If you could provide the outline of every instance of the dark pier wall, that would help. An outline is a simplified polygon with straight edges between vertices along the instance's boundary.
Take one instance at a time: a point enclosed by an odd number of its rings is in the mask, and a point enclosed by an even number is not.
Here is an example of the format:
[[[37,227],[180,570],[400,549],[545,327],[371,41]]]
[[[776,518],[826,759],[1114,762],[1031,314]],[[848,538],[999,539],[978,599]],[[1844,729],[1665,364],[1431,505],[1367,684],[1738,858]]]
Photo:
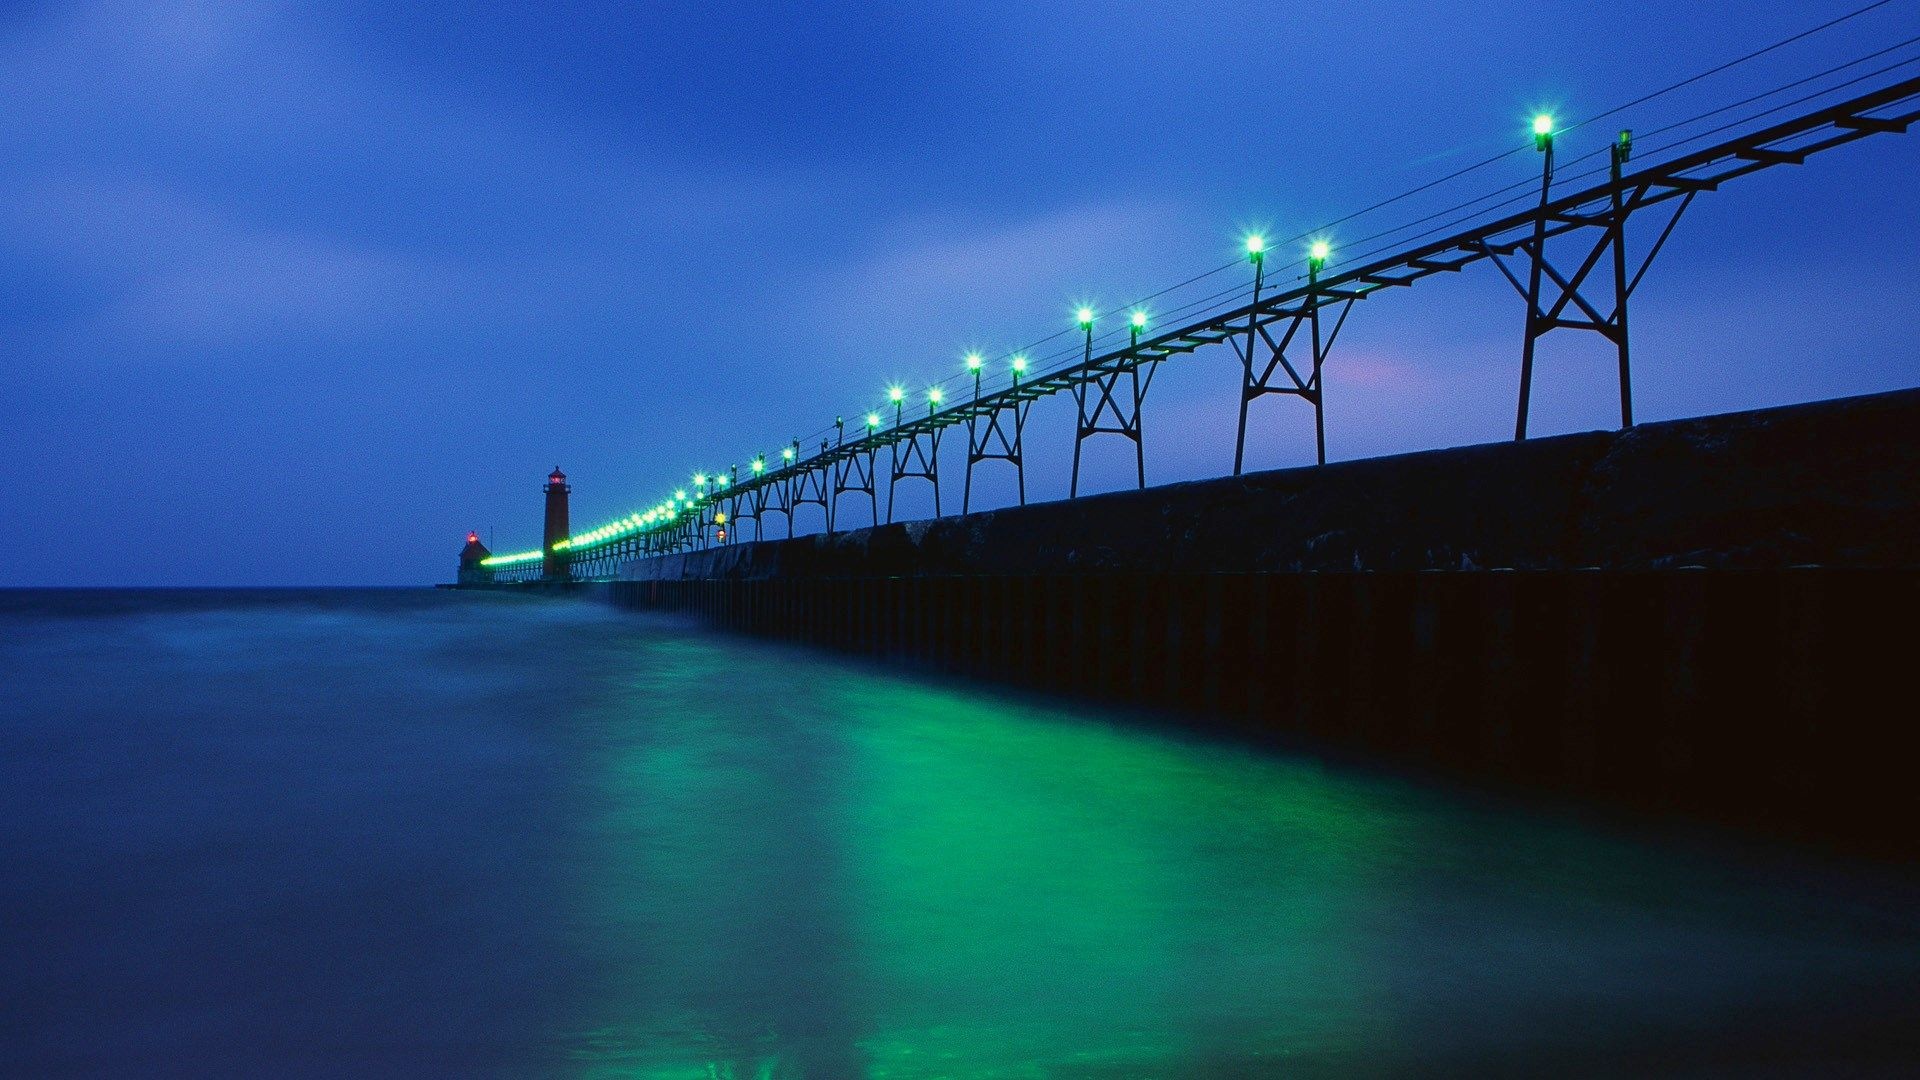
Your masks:
[[[1188,722],[1258,738],[1314,743],[1495,782],[1748,826],[1881,854],[1920,855],[1920,801],[1915,797],[1913,633],[1906,630],[1920,601],[1920,574],[1906,570],[1807,569],[1768,571],[1604,571],[941,575],[847,578],[814,577],[613,582],[613,601],[626,606],[694,614],[720,627],[891,660],[930,670],[1147,707],[1177,709]]]
[[[1496,782],[1735,823],[1881,853],[1920,855],[1910,740],[1920,578],[1920,391],[1782,409],[1208,481],[954,518],[637,560],[611,588],[617,604],[698,614],[723,627],[1052,691],[1178,711],[1190,722],[1260,737],[1313,743]]]

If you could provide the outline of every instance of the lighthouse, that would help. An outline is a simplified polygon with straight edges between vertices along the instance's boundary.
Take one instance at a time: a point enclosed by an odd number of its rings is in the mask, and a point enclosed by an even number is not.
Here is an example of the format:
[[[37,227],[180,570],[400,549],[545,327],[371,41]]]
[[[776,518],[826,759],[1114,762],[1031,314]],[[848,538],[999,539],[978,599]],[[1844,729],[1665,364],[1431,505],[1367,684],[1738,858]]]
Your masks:
[[[490,557],[491,551],[480,541],[476,530],[468,533],[465,545],[459,554],[458,584],[466,585],[491,583],[493,577],[492,570],[485,564],[485,560]]]
[[[569,576],[568,554],[563,550],[556,550],[555,545],[570,536],[568,499],[571,489],[563,472],[556,466],[549,475],[543,490],[546,497],[545,510],[543,576],[549,580],[566,580]]]

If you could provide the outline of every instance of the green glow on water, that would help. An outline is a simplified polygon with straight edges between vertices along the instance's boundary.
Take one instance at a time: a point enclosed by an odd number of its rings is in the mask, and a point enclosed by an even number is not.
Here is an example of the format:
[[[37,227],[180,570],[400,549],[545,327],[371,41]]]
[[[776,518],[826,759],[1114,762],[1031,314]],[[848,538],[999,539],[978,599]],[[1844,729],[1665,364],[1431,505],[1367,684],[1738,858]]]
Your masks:
[[[639,645],[625,683],[581,724],[598,773],[581,799],[595,814],[580,835],[568,923],[593,951],[599,990],[575,1016],[577,1076],[891,1077],[902,1080],[1416,1074],[1451,1047],[1525,1038],[1528,1017],[1556,1008],[1586,1024],[1637,1001],[1663,1015],[1703,982],[1789,986],[1825,947],[1800,939],[1807,909],[1797,896],[1729,900],[1716,870],[1517,808],[1483,807],[1390,779],[1109,722],[1095,711],[917,681],[737,639],[688,635]]]
[[[744,1075],[1039,1077],[1078,1063],[1122,1069],[1184,1059],[1199,1016],[1275,1000],[1280,1013],[1308,986],[1322,1019],[1373,1008],[1368,962],[1355,950],[1354,894],[1363,888],[1366,851],[1392,846],[1395,799],[1329,782],[1319,770],[1060,715],[1057,710],[766,654],[754,662],[768,689],[799,677],[809,686],[780,705],[731,695],[721,708],[708,687],[740,666],[722,645],[700,640],[652,646],[646,663],[673,669],[635,686],[631,709],[608,712],[603,731],[613,745],[590,865],[625,867],[595,880],[590,918],[610,943],[644,939],[647,977],[609,984],[601,1014],[583,1018],[602,1056],[578,1076],[693,1075],[710,1062]],[[790,1001],[817,1031],[844,1031],[849,1044],[780,1049],[757,1044],[752,1022],[701,1010],[743,987],[749,1000]],[[714,1045],[709,1059],[654,1060],[669,1031],[622,1018],[680,1015]],[[1264,1015],[1243,1033],[1258,1044],[1291,1022]]]

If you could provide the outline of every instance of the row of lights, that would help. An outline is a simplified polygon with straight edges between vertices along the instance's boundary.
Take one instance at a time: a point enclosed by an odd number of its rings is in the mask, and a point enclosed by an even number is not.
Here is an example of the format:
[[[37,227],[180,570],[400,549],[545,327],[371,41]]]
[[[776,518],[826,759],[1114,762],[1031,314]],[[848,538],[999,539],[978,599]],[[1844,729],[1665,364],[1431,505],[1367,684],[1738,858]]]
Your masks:
[[[581,534],[574,535],[552,545],[556,551],[592,546],[609,541],[624,539],[661,528],[673,523],[683,514],[699,505],[705,498],[704,484],[705,478],[703,473],[698,478],[697,490],[691,495],[684,489],[678,489],[667,499],[647,511],[634,513]]]
[[[623,538],[673,522],[679,513],[693,506],[704,496],[709,477],[704,472],[693,475],[696,493],[690,500],[684,490],[675,492],[675,497],[645,514],[636,514],[555,544],[556,551]],[[1261,263],[1265,252],[1265,239],[1257,234],[1246,237],[1246,250],[1251,261]],[[1316,241],[1309,247],[1309,261],[1317,268],[1325,263],[1331,251],[1326,241]],[[1009,368],[1015,386],[1030,367],[1028,357],[1018,353],[1010,358]],[[1129,327],[1135,337],[1148,326],[1148,313],[1137,309],[1129,313]],[[484,560],[482,565],[528,561],[543,555],[538,551]],[[907,394],[901,385],[888,386],[887,398],[895,407],[897,420]],[[966,354],[965,367],[978,381],[985,364],[983,357],[975,352]],[[1089,331],[1097,318],[1093,308],[1084,305],[1075,312],[1078,324]],[[944,402],[944,391],[937,386],[925,391],[930,415]],[[756,455],[749,465],[756,478],[766,472],[765,455]],[[868,412],[864,419],[869,432],[882,424],[879,412]],[[782,462],[791,465],[796,459],[796,448],[790,445],[781,449]],[[725,473],[715,473],[710,479],[716,491],[729,483]],[[724,524],[724,513],[716,516],[717,523]]]
[[[487,567],[502,567],[526,563],[543,558],[545,553],[541,549],[525,552],[490,556],[481,560],[480,565]]]
[[[584,546],[645,532],[673,523],[678,516],[704,499],[710,478],[704,472],[693,475],[695,493],[690,499],[682,488],[672,498],[644,513],[638,513],[554,544],[555,551]],[[1542,113],[1532,119],[1532,132],[1536,151],[1550,148],[1555,129],[1551,115]],[[482,566],[511,566],[543,558],[544,552],[537,550],[483,559]],[[1330,244],[1318,239],[1309,245],[1307,263],[1314,272],[1323,268],[1330,255]],[[1245,251],[1256,267],[1262,266],[1267,245],[1263,236],[1254,233],[1245,238]],[[1129,314],[1130,331],[1135,344],[1148,323],[1147,312],[1136,309]],[[976,393],[985,361],[976,351],[965,355],[965,368],[974,376]],[[1027,357],[1018,353],[1010,358],[1011,377],[1015,387],[1030,365]],[[1079,326],[1090,334],[1097,315],[1090,306],[1082,306],[1075,312]],[[906,397],[904,388],[896,384],[887,389],[888,400],[895,406],[897,424]],[[943,403],[943,391],[937,386],[925,391],[930,415]],[[716,493],[729,484],[728,473],[714,473],[710,480]],[[881,425],[880,413],[868,411],[864,421],[870,434]],[[765,473],[765,456],[756,454],[750,466],[755,477]],[[781,449],[782,461],[791,465],[796,459],[796,447],[791,445]],[[1630,132],[1621,132],[1622,151],[1630,146]],[[715,522],[724,525],[727,515],[717,512]]]
[[[1307,259],[1309,264],[1317,268],[1324,265],[1330,254],[1330,244],[1323,240],[1316,240],[1309,245]],[[1263,262],[1266,249],[1264,237],[1254,233],[1246,238],[1246,250],[1250,261],[1258,264]],[[1143,321],[1136,320],[1136,325],[1144,325]],[[1086,309],[1082,308],[1084,325]]]

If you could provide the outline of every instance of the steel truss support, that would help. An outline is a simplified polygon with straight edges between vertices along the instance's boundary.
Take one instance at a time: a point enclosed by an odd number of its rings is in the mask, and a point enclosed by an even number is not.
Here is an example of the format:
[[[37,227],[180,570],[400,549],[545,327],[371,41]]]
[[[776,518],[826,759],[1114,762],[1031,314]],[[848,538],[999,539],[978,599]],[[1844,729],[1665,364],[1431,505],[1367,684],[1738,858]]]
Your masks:
[[[917,478],[928,480],[933,488],[935,516],[941,516],[941,507],[938,467],[938,452],[944,428],[934,427],[929,429],[917,429],[910,433],[903,443],[897,440],[891,444],[891,463],[887,522],[891,523],[894,519],[895,489],[900,480]]]
[[[793,536],[795,514],[801,505],[818,504],[827,520],[827,531],[831,532],[831,514],[828,490],[829,480],[829,466],[810,466],[793,468],[784,483],[788,513],[789,538]],[[818,462],[827,452],[830,445],[823,439],[820,449],[821,458],[810,459]],[[798,458],[798,439],[791,443],[795,458]]]
[[[1596,332],[1614,345],[1617,356],[1621,427],[1633,427],[1628,301],[1700,188],[1688,187],[1666,206],[1667,215],[1653,244],[1630,272],[1625,242],[1626,220],[1649,201],[1650,194],[1675,195],[1658,179],[1623,185],[1622,169],[1631,152],[1630,132],[1623,132],[1611,149],[1611,197],[1595,212],[1552,211],[1549,205],[1554,150],[1550,137],[1544,145],[1542,193],[1531,236],[1504,249],[1483,244],[1480,248],[1527,303],[1515,439],[1526,440],[1537,339],[1559,329]],[[1575,270],[1569,275],[1547,258],[1545,246],[1549,226],[1556,226],[1554,235],[1598,231]],[[1611,309],[1604,313],[1583,291],[1594,271],[1604,263],[1611,275]],[[1507,263],[1516,251],[1526,254],[1528,273],[1525,285]],[[1570,305],[1583,317],[1566,317]]]
[[[764,499],[755,492],[740,493],[739,489],[738,466],[732,466],[730,472],[728,517],[730,527],[729,536],[730,542],[745,542],[739,530],[741,520],[751,520],[755,523],[756,541],[760,538],[761,527],[755,504]]]
[[[832,496],[827,508],[827,532],[833,532],[838,514],[838,503],[841,496],[850,491],[864,492],[870,496],[871,523],[878,525],[879,520],[875,474],[875,447],[872,441],[872,431],[869,427],[865,450],[848,453],[833,464],[833,483]],[[843,418],[836,417],[836,446],[844,447],[846,443]]]
[[[762,539],[761,522],[767,513],[779,513],[785,516],[790,539],[792,535],[792,521],[791,508],[788,501],[788,484],[783,483],[765,483],[754,486],[748,495],[753,504],[752,517],[755,523],[755,541]]]
[[[980,399],[980,375],[977,368],[974,373],[974,400],[977,408],[967,416],[968,450],[963,487],[963,515],[970,510],[971,479],[975,465],[988,460],[1003,460],[1011,463],[1016,470],[1019,505],[1025,505],[1024,462],[1022,443],[1024,425],[1033,399],[1017,396],[1007,400],[996,398],[991,405],[983,409],[977,407]],[[1015,390],[1019,386],[1015,374]]]
[[[1092,435],[1107,433],[1122,435],[1134,441],[1136,453],[1137,487],[1145,488],[1142,406],[1160,357],[1142,358],[1138,353],[1140,327],[1132,326],[1129,351],[1124,355],[1097,367],[1092,361],[1092,333],[1090,324],[1086,331],[1085,366],[1091,376],[1073,387],[1078,412],[1069,498],[1076,498],[1081,459],[1081,444]],[[1146,370],[1145,380],[1140,375],[1143,365]]]
[[[1308,286],[1295,307],[1282,309],[1264,321],[1257,315],[1264,265],[1256,261],[1253,314],[1249,314],[1243,340],[1238,336],[1226,338],[1241,360],[1243,376],[1233,474],[1243,473],[1247,423],[1251,402],[1270,393],[1296,396],[1313,406],[1317,465],[1326,463],[1324,412],[1324,366],[1355,300],[1364,298],[1365,293],[1321,287],[1318,276],[1323,262],[1316,256],[1308,261]],[[1309,354],[1299,366],[1289,356],[1303,327],[1308,331],[1305,343]],[[1337,306],[1338,313],[1323,333],[1322,308]],[[1262,364],[1258,361],[1263,350],[1268,355]]]
[[[699,489],[696,503],[689,512],[690,516],[687,543],[688,550],[704,550],[708,545],[709,530],[712,523],[713,506],[704,499],[705,494],[704,489]]]

